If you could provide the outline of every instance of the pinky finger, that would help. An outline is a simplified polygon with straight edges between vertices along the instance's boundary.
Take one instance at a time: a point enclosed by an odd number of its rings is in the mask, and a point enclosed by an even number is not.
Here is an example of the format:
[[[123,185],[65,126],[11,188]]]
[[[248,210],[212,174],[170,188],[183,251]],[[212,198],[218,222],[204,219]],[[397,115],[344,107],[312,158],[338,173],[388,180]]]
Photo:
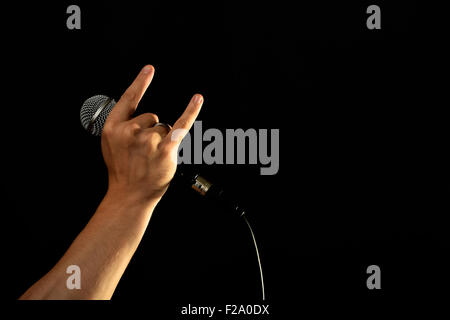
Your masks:
[[[202,106],[204,98],[199,94],[195,94],[185,110],[179,119],[175,123],[172,129],[164,139],[164,144],[171,145],[179,145],[183,139],[189,131],[198,115]]]

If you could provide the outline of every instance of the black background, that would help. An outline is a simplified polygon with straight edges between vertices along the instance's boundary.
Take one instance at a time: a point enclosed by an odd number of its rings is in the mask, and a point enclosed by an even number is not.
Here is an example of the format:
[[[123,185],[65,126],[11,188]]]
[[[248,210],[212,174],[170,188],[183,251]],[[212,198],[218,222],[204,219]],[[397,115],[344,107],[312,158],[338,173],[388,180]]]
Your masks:
[[[310,303],[368,304],[375,306],[407,296],[424,297],[444,292],[448,269],[447,203],[448,193],[448,103],[441,98],[448,86],[443,64],[445,35],[439,7],[415,1],[368,2],[364,1],[317,1],[294,6],[277,2],[259,3],[146,1],[142,3],[64,2],[57,4],[18,5],[5,11],[4,66],[6,82],[4,115],[4,190],[5,216],[14,218],[5,248],[10,249],[3,265],[8,269],[2,292],[6,299],[16,299],[56,263],[95,211],[107,188],[106,172],[100,150],[100,140],[87,134],[79,123],[79,110],[83,100],[97,93],[119,98],[143,65],[154,64],[157,73],[138,110],[156,113],[162,121],[173,123],[182,112],[193,93],[202,93],[206,99],[199,119],[206,128],[280,128],[280,170],[275,176],[259,176],[259,165],[226,165],[198,166],[198,170],[214,181],[219,181],[245,205],[260,245],[268,297],[277,313],[293,314]],[[176,313],[175,304],[260,301],[259,275],[250,236],[243,222],[201,199],[175,181],[155,211],[147,231],[113,297],[113,301],[137,301],[151,310],[168,302],[168,319]],[[67,30],[65,9],[72,3],[81,6],[82,30]],[[382,30],[366,29],[366,7],[378,3],[382,13]],[[368,291],[366,268],[373,263],[381,267],[382,290]]]

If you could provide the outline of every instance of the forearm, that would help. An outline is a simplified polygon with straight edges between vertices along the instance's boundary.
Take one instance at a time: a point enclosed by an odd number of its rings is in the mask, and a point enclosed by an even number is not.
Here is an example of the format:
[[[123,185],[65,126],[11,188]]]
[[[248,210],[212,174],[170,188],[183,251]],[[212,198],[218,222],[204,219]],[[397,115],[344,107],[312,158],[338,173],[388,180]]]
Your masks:
[[[28,290],[20,299],[110,299],[122,275],[141,240],[158,200],[144,200],[136,199],[116,193],[108,192],[95,213],[89,222],[54,268]],[[80,267],[81,273],[81,289],[68,289],[65,282],[69,276],[66,272],[67,266],[76,265]]]
[[[156,205],[165,192],[176,171],[178,150],[184,136],[188,133],[200,111],[204,98],[198,94],[193,96],[186,109],[173,126],[161,125],[157,116],[151,113],[145,113],[135,117],[131,117],[154,75],[154,68],[148,64],[142,70],[111,111],[102,127],[102,152],[108,171],[108,192],[94,215],[84,229],[75,240],[65,254],[52,270],[25,292],[21,299],[110,299],[129,262],[140,242]],[[78,266],[81,272],[81,288],[71,289],[67,287],[67,281],[70,276],[66,272],[68,267],[73,265]]]

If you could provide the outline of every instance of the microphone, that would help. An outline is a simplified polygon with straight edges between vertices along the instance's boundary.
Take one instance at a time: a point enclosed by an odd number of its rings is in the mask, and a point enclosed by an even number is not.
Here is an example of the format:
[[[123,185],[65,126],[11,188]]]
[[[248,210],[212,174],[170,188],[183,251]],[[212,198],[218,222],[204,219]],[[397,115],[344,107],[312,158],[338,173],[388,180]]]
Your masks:
[[[260,273],[262,296],[262,300],[265,301],[265,291],[264,280],[261,261],[255,236],[251,226],[245,214],[245,210],[229,197],[219,185],[212,183],[198,173],[191,174],[177,168],[176,174],[181,181],[188,185],[199,194],[204,197],[218,203],[220,206],[236,213],[243,218],[249,229],[253,241]],[[103,95],[97,95],[85,100],[80,111],[80,119],[83,127],[90,133],[96,136],[100,136],[107,118],[112,109],[117,102],[113,99]]]
[[[182,181],[184,184],[189,186],[199,194],[207,199],[217,203],[222,207],[236,213],[242,218],[246,211],[241,207],[226,193],[222,187],[217,184],[211,182],[207,179],[197,173],[190,173],[185,170],[178,168],[176,172],[177,179]],[[96,136],[100,136],[107,118],[112,109],[116,103],[115,100],[104,95],[96,95],[84,101],[80,111],[80,118],[82,126],[90,133]]]

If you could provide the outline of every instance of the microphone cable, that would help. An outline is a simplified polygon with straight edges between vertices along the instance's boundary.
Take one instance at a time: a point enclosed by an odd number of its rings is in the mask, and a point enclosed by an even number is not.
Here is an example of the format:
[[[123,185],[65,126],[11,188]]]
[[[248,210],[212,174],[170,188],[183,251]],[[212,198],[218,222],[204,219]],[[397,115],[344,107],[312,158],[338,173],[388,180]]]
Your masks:
[[[265,287],[261,259],[255,235],[252,227],[245,214],[245,210],[241,207],[226,194],[222,188],[217,185],[210,182],[206,179],[198,174],[188,174],[179,168],[177,171],[179,177],[190,185],[192,189],[193,189],[202,196],[219,204],[223,207],[231,211],[236,212],[239,216],[243,218],[250,232],[256,254],[259,270],[261,284],[262,300],[265,301]]]
[[[261,261],[257,243],[254,233],[250,224],[246,216],[244,215],[242,215],[242,216],[248,227],[250,231],[253,241],[257,257],[258,264],[259,268],[260,277],[262,294],[262,300],[265,301],[265,290],[264,279]]]

